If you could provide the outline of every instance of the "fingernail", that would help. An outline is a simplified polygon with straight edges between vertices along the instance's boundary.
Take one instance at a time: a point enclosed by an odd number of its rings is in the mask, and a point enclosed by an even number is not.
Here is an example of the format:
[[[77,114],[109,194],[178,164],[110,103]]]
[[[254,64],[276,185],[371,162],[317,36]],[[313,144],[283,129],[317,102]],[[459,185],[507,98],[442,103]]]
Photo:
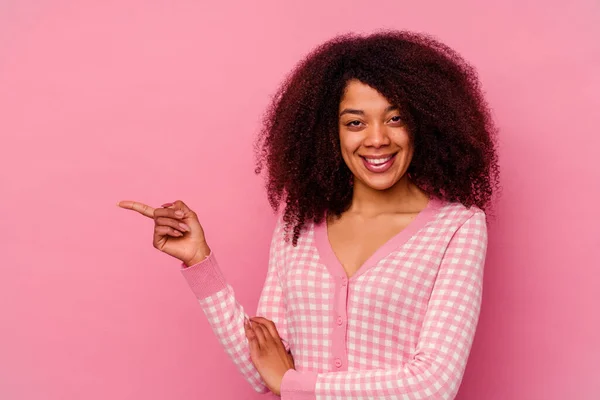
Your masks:
[[[179,223],[179,226],[187,232],[191,231],[190,227],[187,224],[183,223]]]
[[[175,215],[178,217],[182,217],[184,216],[184,212],[180,210],[179,210],[175,212]]]
[[[166,204],[162,204],[161,207],[168,207],[173,205],[175,203],[164,203]]]

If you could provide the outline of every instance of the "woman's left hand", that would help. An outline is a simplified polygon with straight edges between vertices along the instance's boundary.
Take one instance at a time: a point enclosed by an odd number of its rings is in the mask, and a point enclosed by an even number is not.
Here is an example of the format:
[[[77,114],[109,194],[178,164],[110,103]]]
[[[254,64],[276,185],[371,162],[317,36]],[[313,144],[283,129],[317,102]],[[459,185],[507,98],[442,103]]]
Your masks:
[[[246,336],[249,341],[251,360],[264,381],[271,391],[277,395],[280,395],[281,382],[284,375],[289,369],[295,369],[294,364],[293,357],[286,351],[281,339],[273,322],[267,319],[260,317],[253,317],[245,324]]]

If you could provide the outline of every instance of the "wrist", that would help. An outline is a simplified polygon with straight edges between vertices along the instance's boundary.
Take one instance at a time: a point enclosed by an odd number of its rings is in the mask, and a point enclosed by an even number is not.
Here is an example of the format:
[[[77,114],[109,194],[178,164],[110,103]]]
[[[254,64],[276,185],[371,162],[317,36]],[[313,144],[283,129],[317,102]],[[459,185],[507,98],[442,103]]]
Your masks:
[[[203,261],[211,254],[211,250],[206,243],[198,249],[196,253],[190,260],[186,261],[183,261],[187,268]]]
[[[288,371],[294,369],[293,367],[289,367],[282,373],[276,383],[276,385],[273,391],[277,396],[281,396],[281,387],[283,380],[283,378],[287,372]]]

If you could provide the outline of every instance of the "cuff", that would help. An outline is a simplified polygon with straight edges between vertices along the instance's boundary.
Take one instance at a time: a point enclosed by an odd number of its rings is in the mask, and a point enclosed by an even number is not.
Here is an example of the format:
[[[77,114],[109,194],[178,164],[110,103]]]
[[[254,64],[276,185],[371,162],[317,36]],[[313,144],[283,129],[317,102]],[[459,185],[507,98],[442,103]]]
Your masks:
[[[316,391],[317,373],[311,372],[299,372],[293,369],[289,369],[283,376],[280,389],[281,399],[284,400],[316,400],[316,396],[315,389]]]
[[[188,267],[183,263],[181,263],[181,272],[195,295],[199,299],[203,299],[215,293],[220,291],[226,287],[226,282],[219,267],[218,263],[212,251],[204,260],[203,260]]]

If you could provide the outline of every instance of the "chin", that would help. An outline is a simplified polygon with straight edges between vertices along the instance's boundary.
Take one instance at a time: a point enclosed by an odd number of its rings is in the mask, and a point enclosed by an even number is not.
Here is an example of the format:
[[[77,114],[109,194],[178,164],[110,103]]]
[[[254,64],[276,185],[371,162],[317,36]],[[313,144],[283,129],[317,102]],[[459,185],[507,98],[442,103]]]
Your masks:
[[[363,177],[359,180],[363,183],[362,184],[372,189],[382,191],[390,189],[396,185],[401,179],[396,179],[383,177],[379,177],[374,179],[372,178]]]

